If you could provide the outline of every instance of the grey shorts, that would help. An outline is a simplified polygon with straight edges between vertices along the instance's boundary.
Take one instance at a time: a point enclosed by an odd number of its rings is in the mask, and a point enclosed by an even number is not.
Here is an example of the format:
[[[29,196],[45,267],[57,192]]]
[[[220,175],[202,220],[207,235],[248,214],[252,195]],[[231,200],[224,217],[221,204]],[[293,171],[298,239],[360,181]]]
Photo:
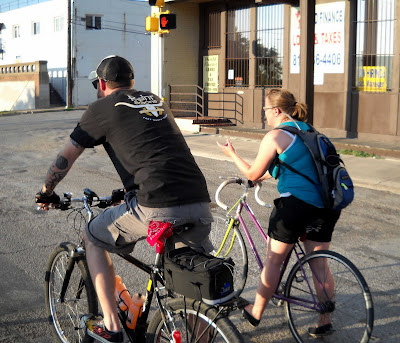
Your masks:
[[[109,252],[116,253],[131,253],[136,243],[136,242],[147,237],[149,221],[159,221],[172,223],[174,227],[186,224],[191,224],[189,230],[180,230],[167,240],[167,250],[184,246],[191,246],[195,248],[202,247],[210,251],[210,242],[208,237],[213,219],[210,210],[208,202],[196,203],[164,208],[150,208],[142,206],[137,203],[136,198],[132,198],[129,202],[130,206],[126,203],[113,207],[107,209],[90,221],[85,230],[86,236],[94,245],[103,248]]]

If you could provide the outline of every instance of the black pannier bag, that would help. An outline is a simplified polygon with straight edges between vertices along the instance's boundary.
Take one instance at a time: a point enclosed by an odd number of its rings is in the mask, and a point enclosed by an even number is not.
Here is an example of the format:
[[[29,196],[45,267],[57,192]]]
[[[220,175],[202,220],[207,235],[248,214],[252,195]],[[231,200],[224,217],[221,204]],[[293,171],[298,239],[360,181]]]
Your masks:
[[[196,300],[200,300],[209,305],[215,305],[226,301],[232,298],[235,294],[233,284],[233,273],[234,263],[231,258],[226,259],[218,258],[206,253],[196,251],[189,247],[184,247],[178,249],[172,250],[164,255],[164,276],[167,289]]]

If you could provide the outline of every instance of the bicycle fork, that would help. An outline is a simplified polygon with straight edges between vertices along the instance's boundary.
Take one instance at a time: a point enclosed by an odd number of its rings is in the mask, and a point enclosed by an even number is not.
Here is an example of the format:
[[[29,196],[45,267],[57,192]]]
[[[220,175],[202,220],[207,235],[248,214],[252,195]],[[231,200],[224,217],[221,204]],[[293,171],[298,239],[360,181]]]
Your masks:
[[[85,252],[83,248],[79,247],[75,249],[70,251],[70,256],[65,273],[64,280],[63,278],[63,283],[60,294],[60,298],[59,301],[64,304],[66,291],[67,290],[72,273],[76,263],[83,257],[85,256]],[[84,281],[82,277],[81,277],[75,296],[76,299],[79,299],[82,293],[84,286]]]

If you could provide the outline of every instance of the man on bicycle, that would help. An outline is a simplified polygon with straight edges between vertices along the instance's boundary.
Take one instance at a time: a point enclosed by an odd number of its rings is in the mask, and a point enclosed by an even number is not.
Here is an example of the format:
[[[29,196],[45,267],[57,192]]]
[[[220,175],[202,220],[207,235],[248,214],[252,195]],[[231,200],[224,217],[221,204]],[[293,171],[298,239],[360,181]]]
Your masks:
[[[115,293],[115,274],[109,253],[130,253],[138,240],[147,236],[148,225],[150,221],[169,221],[175,226],[181,226],[190,222],[191,229],[182,232],[175,239],[178,246],[180,238],[186,245],[199,246],[205,244],[209,233],[212,216],[209,209],[210,200],[205,179],[194,159],[177,125],[169,108],[154,94],[133,89],[134,83],[134,72],[130,62],[119,56],[108,56],[101,61],[94,73],[95,77],[92,82],[97,91],[98,100],[88,106],[65,146],[49,169],[42,189],[36,196],[36,202],[41,204],[45,210],[49,203],[57,203],[59,198],[54,191],[55,187],[66,175],[77,158],[82,154],[84,150],[102,144],[107,152],[119,175],[126,191],[125,203],[105,210],[88,224],[85,229],[86,257],[90,272],[103,312],[103,318],[84,318],[88,334],[101,342],[122,342],[123,338],[117,312]]]

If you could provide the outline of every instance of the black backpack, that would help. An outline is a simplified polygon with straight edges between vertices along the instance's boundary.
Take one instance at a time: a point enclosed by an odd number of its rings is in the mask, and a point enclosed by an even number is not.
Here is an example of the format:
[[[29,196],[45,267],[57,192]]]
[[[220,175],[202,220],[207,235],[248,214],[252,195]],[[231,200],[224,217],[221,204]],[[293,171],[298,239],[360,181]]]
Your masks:
[[[277,165],[281,164],[291,171],[300,175],[312,183],[321,194],[325,208],[340,210],[346,207],[353,201],[354,195],[353,183],[335,147],[332,143],[325,135],[320,133],[309,124],[310,128],[306,131],[302,130],[296,127],[288,126],[280,126],[276,128],[287,131],[298,136],[304,143],[308,149],[314,162],[318,177],[318,183],[294,168],[279,159],[278,155],[274,162]]]

